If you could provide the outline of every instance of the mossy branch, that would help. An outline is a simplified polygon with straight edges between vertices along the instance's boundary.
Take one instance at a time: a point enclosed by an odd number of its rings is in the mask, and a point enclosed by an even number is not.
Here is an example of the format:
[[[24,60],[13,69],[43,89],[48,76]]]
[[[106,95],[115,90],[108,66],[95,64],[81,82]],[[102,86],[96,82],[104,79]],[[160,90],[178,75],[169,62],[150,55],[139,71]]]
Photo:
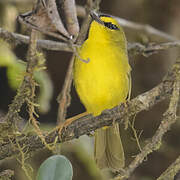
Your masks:
[[[100,116],[94,117],[90,115],[80,118],[73,122],[62,130],[62,135],[57,142],[63,142],[68,141],[83,135],[88,134],[93,131],[101,127],[106,126],[110,126],[113,122],[124,123],[125,119],[129,118],[140,112],[144,110],[148,110],[158,103],[170,97],[172,93],[173,89],[174,80],[176,77],[177,68],[179,68],[179,64],[175,64],[171,70],[167,74],[163,81],[158,85],[149,91],[144,93],[129,101],[126,105],[122,104],[110,110],[105,110]],[[44,145],[39,137],[35,135],[22,135],[18,137],[17,136],[19,144],[25,146],[24,151],[29,152],[35,151],[44,147]],[[0,143],[0,159],[5,159],[3,158],[14,156],[17,152],[17,150],[13,148],[12,144],[6,143]],[[46,143],[51,144],[57,139],[58,135],[58,131],[53,131],[45,137]]]

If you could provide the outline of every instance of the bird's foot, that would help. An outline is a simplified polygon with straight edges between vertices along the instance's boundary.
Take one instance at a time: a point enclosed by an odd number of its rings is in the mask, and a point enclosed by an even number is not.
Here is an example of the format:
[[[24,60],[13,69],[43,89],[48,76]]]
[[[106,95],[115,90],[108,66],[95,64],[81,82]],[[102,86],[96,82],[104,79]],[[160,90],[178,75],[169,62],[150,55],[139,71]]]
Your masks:
[[[61,136],[63,128],[64,129],[65,127],[65,129],[74,121],[88,114],[89,113],[86,112],[79,114],[68,119],[64,122],[59,124],[57,127],[58,132],[59,136]]]

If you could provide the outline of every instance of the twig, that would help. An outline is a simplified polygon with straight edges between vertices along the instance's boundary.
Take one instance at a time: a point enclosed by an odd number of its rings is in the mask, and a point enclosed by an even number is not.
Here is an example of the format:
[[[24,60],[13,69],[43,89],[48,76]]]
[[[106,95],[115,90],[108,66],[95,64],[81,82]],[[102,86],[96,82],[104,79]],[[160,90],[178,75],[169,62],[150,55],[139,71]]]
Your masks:
[[[70,104],[70,91],[73,77],[72,79],[73,63],[74,65],[75,52],[71,59],[69,64],[65,80],[62,90],[59,96],[58,97],[59,106],[58,109],[58,115],[57,122],[58,124],[65,121],[65,119],[67,108]],[[89,12],[87,12],[87,16],[84,20],[82,24],[82,26],[78,37],[77,38],[77,44],[82,44],[86,36],[87,32],[90,22]],[[88,9],[90,10],[94,6],[98,7],[100,2],[100,0],[96,0],[93,5],[92,1],[91,0],[88,4]]]
[[[2,28],[0,28],[0,37],[7,42],[11,44],[14,44],[15,46],[19,44],[29,44],[29,38],[30,40],[29,36],[25,36],[23,35],[11,32],[8,31]],[[38,40],[37,43],[37,47],[42,48],[48,50],[61,51],[65,51],[72,52],[72,47],[71,49],[67,43],[63,43],[49,40]]]
[[[174,66],[175,76],[175,77],[173,85],[173,90],[172,95],[170,99],[170,102],[168,110],[164,113],[164,118],[153,137],[151,139],[149,143],[145,145],[141,152],[135,158],[125,170],[123,173],[123,175],[119,175],[113,180],[120,179],[127,179],[132,173],[143,161],[147,156],[147,155],[160,148],[162,141],[163,135],[170,129],[171,125],[175,123],[177,118],[176,115],[179,98],[180,88],[180,60],[179,58]],[[169,178],[172,179],[172,178],[173,177]]]
[[[41,140],[46,146],[46,147],[50,149],[45,140],[44,135],[40,129],[38,123],[38,122],[35,117],[38,117],[37,113],[35,111],[35,107],[37,106],[35,102],[35,89],[37,84],[36,83],[33,76],[35,71],[39,64],[37,56],[37,35],[37,31],[33,29],[31,31],[31,35],[30,42],[27,55],[27,70],[26,68],[27,75],[24,76],[24,81],[26,81],[27,82],[29,87],[28,88],[29,93],[27,97],[25,97],[26,102],[28,107],[29,115],[29,120],[32,124],[37,134]]]
[[[163,172],[159,178],[156,180],[166,180],[173,179],[174,176],[179,172],[180,168],[180,156],[175,160],[176,161],[172,163],[165,172]]]
[[[24,77],[23,83],[22,84],[18,90],[18,92],[9,108],[8,112],[6,116],[6,120],[10,127],[13,125],[16,130],[18,126],[18,124],[19,122],[23,120],[22,119],[19,115],[18,112],[20,112],[20,109],[25,102],[28,97],[31,96],[29,89],[31,89],[31,82],[30,82],[32,75],[33,77],[34,68],[37,64],[34,62],[36,51],[35,38],[32,37],[30,40],[30,44],[28,54],[29,59],[28,60],[27,65],[26,74]],[[34,36],[34,33],[32,33],[33,35],[31,36]]]
[[[61,93],[58,96],[57,100],[59,103],[58,111],[57,124],[59,124],[65,121],[66,114],[67,108],[70,104],[70,98],[71,100],[70,94],[72,79],[72,72],[74,61],[75,56],[73,55],[70,61],[66,75],[62,90],[61,89]]]
[[[176,114],[180,93],[180,68],[177,68],[177,73],[176,71],[177,76],[175,80],[175,82],[173,88],[173,92],[169,106],[169,108],[164,115],[164,121],[166,121],[167,127],[166,129],[169,129],[170,125],[172,125],[176,120],[177,119]],[[170,165],[166,171],[162,173],[162,175],[156,180],[160,180],[173,179],[174,177],[180,169],[180,157],[178,157],[175,162]],[[180,59],[178,62],[180,66]],[[165,127],[165,124],[164,125]]]
[[[162,50],[167,50],[167,49],[180,47],[180,41],[174,41],[176,42],[172,42],[158,43],[150,43],[147,45],[146,46],[139,43],[128,43],[128,50],[131,54],[132,55],[141,54],[146,57],[147,57],[153,54],[157,53]]]
[[[125,118],[133,116],[138,113],[144,110],[147,110],[153,107],[157,103],[162,101],[170,96],[172,92],[173,88],[174,80],[176,77],[176,70],[179,66],[173,66],[172,70],[168,72],[166,77],[163,82],[158,85],[154,88],[149,91],[142,94],[133,99],[127,103],[126,107],[122,104],[110,110],[104,111],[100,116],[94,117],[90,115],[80,118],[73,122],[64,129],[62,131],[62,137],[57,142],[62,142],[74,139],[85,134],[88,134],[93,131],[101,127],[113,125],[113,122],[124,123]],[[26,152],[31,152],[39,149],[44,147],[44,145],[39,137],[32,135],[22,135],[18,141],[20,145],[24,145],[25,149],[23,150]],[[7,143],[0,143],[0,160],[5,158],[10,157],[17,153],[17,150],[13,147],[16,145]],[[48,135],[45,140],[49,144],[54,142],[58,135],[58,132],[54,131]]]
[[[73,54],[69,64],[66,75],[62,90],[58,96],[57,100],[59,104],[58,111],[57,124],[63,123],[65,120],[67,109],[70,104],[71,100],[70,92],[71,88],[72,80],[72,72],[74,61],[75,56]],[[67,0],[64,3],[64,10],[66,15],[67,27],[69,32],[77,37],[77,35],[79,31],[79,25],[77,21],[77,18],[75,10],[75,2],[76,1],[72,0],[73,2],[72,4],[71,1],[67,1]],[[73,11],[71,10],[72,8],[73,10]],[[73,19],[73,24],[72,22]],[[71,49],[73,49],[72,47]],[[72,6],[74,7],[71,7]]]
[[[119,24],[125,28],[129,28],[133,30],[134,31],[138,31],[139,34],[143,34],[142,33],[147,35],[151,37],[151,38],[154,37],[154,39],[160,39],[164,41],[179,41],[179,39],[162,31],[159,30],[151,26],[150,25],[137,23],[130,21],[127,20],[122,18],[116,17],[117,21],[118,19]]]
[[[27,56],[28,61],[27,66],[26,72],[29,73],[30,78],[34,77],[33,76],[34,69],[37,65],[38,64],[36,55],[37,47],[37,32],[35,30],[31,30],[30,40],[29,45]],[[27,79],[26,75],[25,78]]]

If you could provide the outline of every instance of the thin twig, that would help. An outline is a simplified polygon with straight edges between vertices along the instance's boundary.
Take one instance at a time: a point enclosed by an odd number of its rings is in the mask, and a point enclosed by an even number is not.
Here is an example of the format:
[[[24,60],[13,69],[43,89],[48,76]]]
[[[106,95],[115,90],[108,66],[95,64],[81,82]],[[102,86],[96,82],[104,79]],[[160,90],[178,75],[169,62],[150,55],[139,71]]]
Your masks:
[[[66,76],[62,90],[59,96],[58,97],[59,106],[58,109],[58,114],[57,123],[59,124],[65,121],[65,119],[67,108],[70,104],[70,91],[73,77],[72,79],[72,77],[73,67],[75,55],[76,54],[75,52],[71,59],[69,64]],[[89,1],[88,6],[89,13],[87,10],[87,16],[84,20],[82,24],[82,26],[79,34],[77,38],[77,44],[82,44],[85,39],[90,22],[90,18],[89,16],[90,8],[91,10],[94,6],[98,7],[100,2],[99,0],[96,0],[93,5],[92,1]]]
[[[162,31],[159,30],[149,25],[145,24],[136,23],[131,21],[129,21],[125,19],[117,17],[114,17],[118,20],[119,24],[125,28],[129,28],[133,30],[133,31],[137,31],[139,34],[143,34],[142,33],[147,35],[151,37],[152,38],[157,39],[157,38],[162,40],[165,41],[179,41],[179,39]]]
[[[72,71],[74,62],[74,58],[75,56],[73,55],[70,61],[66,75],[62,90],[61,91],[61,92],[58,97],[57,100],[59,103],[58,111],[57,124],[59,124],[65,121],[66,114],[67,108],[70,104],[70,98],[71,100],[70,93],[72,81]]]
[[[174,162],[168,167],[166,171],[161,174],[161,176],[156,180],[168,180],[173,179],[174,176],[179,172],[180,168],[180,156],[174,161],[176,162]]]
[[[28,74],[32,77],[31,78],[33,77],[34,67],[37,66],[37,60],[36,56],[37,46],[37,32],[35,30],[31,30],[30,40],[29,45],[27,56],[28,61],[27,66],[26,72],[31,74]]]

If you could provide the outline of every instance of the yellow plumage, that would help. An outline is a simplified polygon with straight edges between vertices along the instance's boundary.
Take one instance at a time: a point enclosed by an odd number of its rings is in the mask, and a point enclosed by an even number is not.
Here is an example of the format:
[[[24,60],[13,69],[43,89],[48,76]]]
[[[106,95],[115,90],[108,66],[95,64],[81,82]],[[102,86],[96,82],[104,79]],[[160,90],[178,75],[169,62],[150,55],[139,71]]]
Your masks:
[[[99,20],[106,24],[100,24],[99,22],[93,21],[90,26],[89,34],[88,38],[81,47],[79,51],[79,55],[81,59],[86,60],[90,59],[88,63],[86,63],[77,58],[75,59],[74,70],[74,77],[75,87],[79,96],[87,111],[95,116],[99,115],[103,110],[112,108],[125,101],[129,94],[131,86],[130,77],[130,67],[128,61],[126,40],[122,29],[119,25],[116,20],[111,17],[102,16]],[[102,157],[96,157],[96,161],[98,158],[103,159],[99,161],[104,161],[107,155],[107,137],[103,137],[111,129],[109,128],[106,130],[100,130],[101,138],[104,143],[103,144],[100,151],[96,150],[95,154]],[[102,168],[107,166],[111,168],[111,165],[107,163],[103,163],[103,165],[98,165]],[[109,26],[113,25],[114,29],[109,28]],[[117,129],[117,125],[115,125],[113,130]],[[119,167],[112,167],[113,169],[117,169]],[[115,132],[115,136],[120,133]],[[96,146],[98,146],[97,139],[96,140]],[[114,159],[119,159],[118,154],[116,158]],[[103,136],[102,132],[106,133]],[[105,154],[103,157],[103,152]],[[117,144],[118,149],[118,141]],[[98,164],[102,164],[101,162]]]

